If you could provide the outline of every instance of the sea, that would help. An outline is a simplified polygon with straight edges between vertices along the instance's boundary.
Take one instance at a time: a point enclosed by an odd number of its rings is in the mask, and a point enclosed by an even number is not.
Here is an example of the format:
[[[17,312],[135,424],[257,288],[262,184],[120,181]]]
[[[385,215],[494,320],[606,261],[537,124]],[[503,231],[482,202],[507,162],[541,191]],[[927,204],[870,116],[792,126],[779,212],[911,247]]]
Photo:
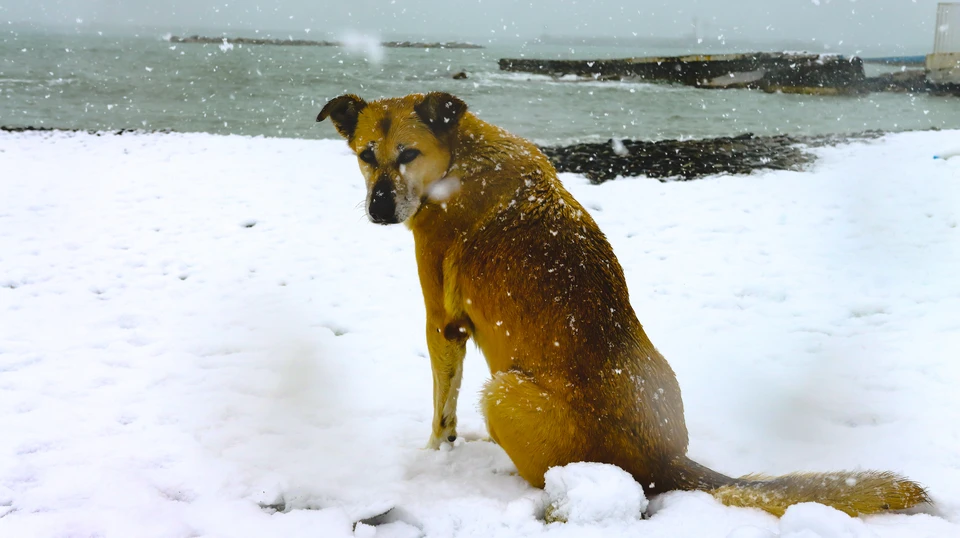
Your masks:
[[[327,100],[347,92],[369,99],[438,90],[457,94],[479,117],[542,144],[552,145],[620,139],[687,139],[745,134],[843,134],[871,130],[898,131],[960,127],[960,98],[927,94],[879,93],[857,96],[817,96],[768,93],[752,90],[708,90],[663,83],[562,79],[498,70],[498,60],[503,57],[596,59],[695,53],[690,49],[535,42],[486,45],[480,49],[430,48],[381,48],[370,38],[349,39],[343,47],[248,45],[223,41],[214,44],[174,43],[162,32],[116,33],[27,29],[0,29],[0,125],[92,130],[142,129],[291,138],[337,138],[334,128],[314,120]],[[468,78],[455,81],[453,74],[464,72]]]

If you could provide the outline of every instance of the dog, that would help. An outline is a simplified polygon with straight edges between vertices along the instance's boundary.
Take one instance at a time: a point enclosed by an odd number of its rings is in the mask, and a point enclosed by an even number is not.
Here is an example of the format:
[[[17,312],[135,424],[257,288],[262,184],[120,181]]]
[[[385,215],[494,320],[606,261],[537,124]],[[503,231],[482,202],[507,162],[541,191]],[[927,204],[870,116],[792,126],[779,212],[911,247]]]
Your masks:
[[[734,479],[696,463],[686,456],[688,441],[680,389],[673,370],[647,337],[630,303],[624,274],[611,246],[591,216],[562,185],[553,166],[534,144],[476,117],[462,100],[442,91],[369,101],[349,93],[326,102],[316,121],[328,118],[356,155],[367,188],[366,211],[372,222],[385,225],[403,223],[413,232],[419,277],[426,309],[426,335],[433,376],[433,422],[427,448],[436,449],[457,437],[457,406],[466,342],[472,338],[484,355],[492,375],[482,390],[480,403],[490,437],[506,451],[522,477],[535,487],[544,486],[544,473],[552,467],[581,461],[611,463],[629,472],[649,495],[676,489],[707,491],[727,505],[761,508],[779,517],[790,504],[820,502],[852,515],[907,508],[930,500],[923,486],[892,473],[874,471],[794,474],[779,477],[747,476]]]

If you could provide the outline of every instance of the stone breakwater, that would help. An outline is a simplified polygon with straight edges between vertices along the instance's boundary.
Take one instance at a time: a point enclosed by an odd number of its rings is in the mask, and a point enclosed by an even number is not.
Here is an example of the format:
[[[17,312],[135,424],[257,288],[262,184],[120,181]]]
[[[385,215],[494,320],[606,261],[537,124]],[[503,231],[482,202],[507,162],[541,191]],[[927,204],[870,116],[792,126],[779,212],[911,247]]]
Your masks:
[[[514,59],[499,59],[499,68],[504,71],[533,73],[558,78],[601,80],[638,80],[656,82],[677,83],[704,89],[753,89],[771,92],[822,95],[857,95],[873,92],[927,93],[960,96],[960,84],[929,80],[928,72],[923,69],[914,69],[866,78],[862,58],[828,54],[796,53],[777,52],[710,55],[693,55],[674,57],[646,57],[592,60]]]
[[[563,146],[546,146],[540,148],[559,171],[583,174],[593,183],[597,184],[620,177],[646,176],[664,181],[675,180],[690,180],[719,174],[747,174],[763,169],[786,170],[799,170],[816,159],[808,148],[876,138],[885,134],[879,130],[847,135],[795,136],[791,135],[761,136],[746,134],[734,137],[724,137],[694,140],[671,140],[647,141],[614,139],[604,143],[582,143]],[[155,133],[166,134],[172,131],[147,131],[132,129],[102,131],[26,126],[0,126],[0,132],[51,132],[55,131],[86,132],[99,136],[133,135]]]
[[[505,71],[534,73],[558,77],[571,76],[604,80],[632,79],[671,82],[705,88],[755,88],[770,91],[793,91],[805,93],[817,88],[824,92],[849,90],[856,91],[865,78],[861,58],[847,58],[842,56],[805,53],[781,53],[755,53],[708,55],[693,55],[674,57],[643,57],[619,59],[591,60],[499,59],[499,68]]]
[[[223,44],[264,45],[293,46],[317,46],[336,47],[344,45],[338,41],[292,39],[284,39],[237,37],[213,37],[193,35],[184,37],[178,36],[170,36],[166,38],[169,42],[174,43]],[[412,48],[469,49],[479,49],[484,47],[479,45],[462,42],[429,42],[388,41],[379,43],[385,48]]]

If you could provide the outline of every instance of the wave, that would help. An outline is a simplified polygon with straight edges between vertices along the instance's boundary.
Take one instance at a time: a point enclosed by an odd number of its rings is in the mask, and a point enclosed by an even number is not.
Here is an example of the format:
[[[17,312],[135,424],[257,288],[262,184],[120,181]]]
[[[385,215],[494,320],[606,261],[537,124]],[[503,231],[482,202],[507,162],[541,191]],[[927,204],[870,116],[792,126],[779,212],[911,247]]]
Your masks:
[[[516,87],[533,82],[555,86],[573,85],[597,88],[622,90],[633,92],[656,93],[689,91],[689,89],[682,86],[660,83],[654,83],[639,79],[603,80],[566,75],[562,77],[554,77],[547,75],[493,71],[488,72],[476,72],[469,75],[469,80],[482,85],[500,85]]]
[[[75,77],[56,77],[58,78],[44,79],[34,79],[12,78],[0,78],[0,85],[27,85],[50,86],[58,86],[71,83],[77,80]]]

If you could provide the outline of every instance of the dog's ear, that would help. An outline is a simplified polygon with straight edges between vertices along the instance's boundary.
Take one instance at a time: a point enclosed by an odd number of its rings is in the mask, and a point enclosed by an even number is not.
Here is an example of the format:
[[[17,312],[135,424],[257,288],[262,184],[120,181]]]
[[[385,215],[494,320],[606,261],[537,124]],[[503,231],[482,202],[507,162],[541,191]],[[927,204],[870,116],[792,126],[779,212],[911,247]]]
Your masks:
[[[417,115],[434,133],[439,134],[445,133],[456,126],[458,122],[467,109],[467,105],[460,99],[448,93],[442,92],[432,92],[427,94],[421,102],[414,107]]]
[[[329,101],[323,108],[317,117],[317,123],[329,117],[340,135],[349,140],[353,137],[357,124],[359,113],[368,105],[363,99],[353,94],[344,94]]]

